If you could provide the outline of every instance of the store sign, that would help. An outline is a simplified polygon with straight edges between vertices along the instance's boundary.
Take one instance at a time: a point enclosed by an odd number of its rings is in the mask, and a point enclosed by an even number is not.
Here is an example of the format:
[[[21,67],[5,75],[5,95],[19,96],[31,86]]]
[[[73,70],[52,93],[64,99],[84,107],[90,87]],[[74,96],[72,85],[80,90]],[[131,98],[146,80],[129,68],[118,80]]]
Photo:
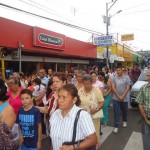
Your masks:
[[[121,41],[127,41],[134,40],[134,34],[123,34],[125,35],[121,35]]]
[[[113,36],[111,35],[106,36],[94,37],[94,44],[98,46],[111,46],[113,43]]]
[[[65,48],[65,35],[60,34],[50,31],[36,27],[34,27],[33,30],[33,38],[34,38],[33,42],[34,46],[44,47],[49,48],[61,50],[64,50]]]

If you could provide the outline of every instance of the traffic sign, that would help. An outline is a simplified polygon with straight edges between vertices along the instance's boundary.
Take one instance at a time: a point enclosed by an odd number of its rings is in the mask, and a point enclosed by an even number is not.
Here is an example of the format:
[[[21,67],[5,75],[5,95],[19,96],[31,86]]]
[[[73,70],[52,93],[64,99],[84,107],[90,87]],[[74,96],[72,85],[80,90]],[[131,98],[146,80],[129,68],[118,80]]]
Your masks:
[[[121,41],[127,41],[134,40],[134,34],[123,34],[125,35],[121,35]]]
[[[98,46],[111,46],[113,42],[113,35],[106,35],[108,36],[104,36],[94,37],[94,44]]]

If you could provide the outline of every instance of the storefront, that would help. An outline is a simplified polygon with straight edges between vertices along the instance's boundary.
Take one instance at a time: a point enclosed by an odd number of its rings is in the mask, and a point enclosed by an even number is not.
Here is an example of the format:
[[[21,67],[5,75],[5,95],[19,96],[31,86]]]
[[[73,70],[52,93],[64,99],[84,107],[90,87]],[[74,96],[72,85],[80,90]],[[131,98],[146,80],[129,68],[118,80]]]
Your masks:
[[[124,67],[132,67],[133,65],[133,54],[130,48],[131,47],[129,47],[126,45],[124,45],[123,48],[123,56],[125,60],[125,62],[123,64]]]
[[[55,71],[61,71],[68,70],[70,71],[72,67],[78,67],[82,69],[88,67],[89,63],[89,61],[97,59],[96,46],[93,45],[85,42],[84,42],[67,37],[64,35],[51,31],[37,27],[34,27],[23,24],[10,20],[1,17],[0,20],[0,34],[1,32],[0,41],[0,47],[2,48],[6,48],[7,50],[8,56],[4,57],[5,65],[5,70],[11,69],[11,70],[15,71],[19,71],[19,65],[21,62],[22,70],[22,71],[26,73],[30,73],[34,71],[36,71],[40,68],[44,68],[46,69],[51,68]],[[21,52],[21,56],[20,54],[19,52]]]

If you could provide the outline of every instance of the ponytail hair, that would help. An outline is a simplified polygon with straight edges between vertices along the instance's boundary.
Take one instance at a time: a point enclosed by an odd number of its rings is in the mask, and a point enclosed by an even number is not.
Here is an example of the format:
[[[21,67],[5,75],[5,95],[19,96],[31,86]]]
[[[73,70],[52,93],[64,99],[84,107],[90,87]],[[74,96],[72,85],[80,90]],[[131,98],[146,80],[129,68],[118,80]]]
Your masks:
[[[79,97],[77,88],[72,84],[67,84],[63,86],[58,90],[61,91],[59,90],[64,90],[70,93],[70,94],[74,99],[76,96],[77,100],[75,104],[77,105],[75,106],[79,106],[81,102],[80,98]]]

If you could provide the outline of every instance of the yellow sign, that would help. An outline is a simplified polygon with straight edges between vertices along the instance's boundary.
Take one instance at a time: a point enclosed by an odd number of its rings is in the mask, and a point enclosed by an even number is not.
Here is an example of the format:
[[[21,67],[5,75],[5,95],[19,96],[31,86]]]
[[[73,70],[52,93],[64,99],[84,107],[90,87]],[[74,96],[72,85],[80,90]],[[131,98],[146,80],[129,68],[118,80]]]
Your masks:
[[[123,34],[125,35],[121,35],[121,41],[127,41],[134,40],[134,34]]]

